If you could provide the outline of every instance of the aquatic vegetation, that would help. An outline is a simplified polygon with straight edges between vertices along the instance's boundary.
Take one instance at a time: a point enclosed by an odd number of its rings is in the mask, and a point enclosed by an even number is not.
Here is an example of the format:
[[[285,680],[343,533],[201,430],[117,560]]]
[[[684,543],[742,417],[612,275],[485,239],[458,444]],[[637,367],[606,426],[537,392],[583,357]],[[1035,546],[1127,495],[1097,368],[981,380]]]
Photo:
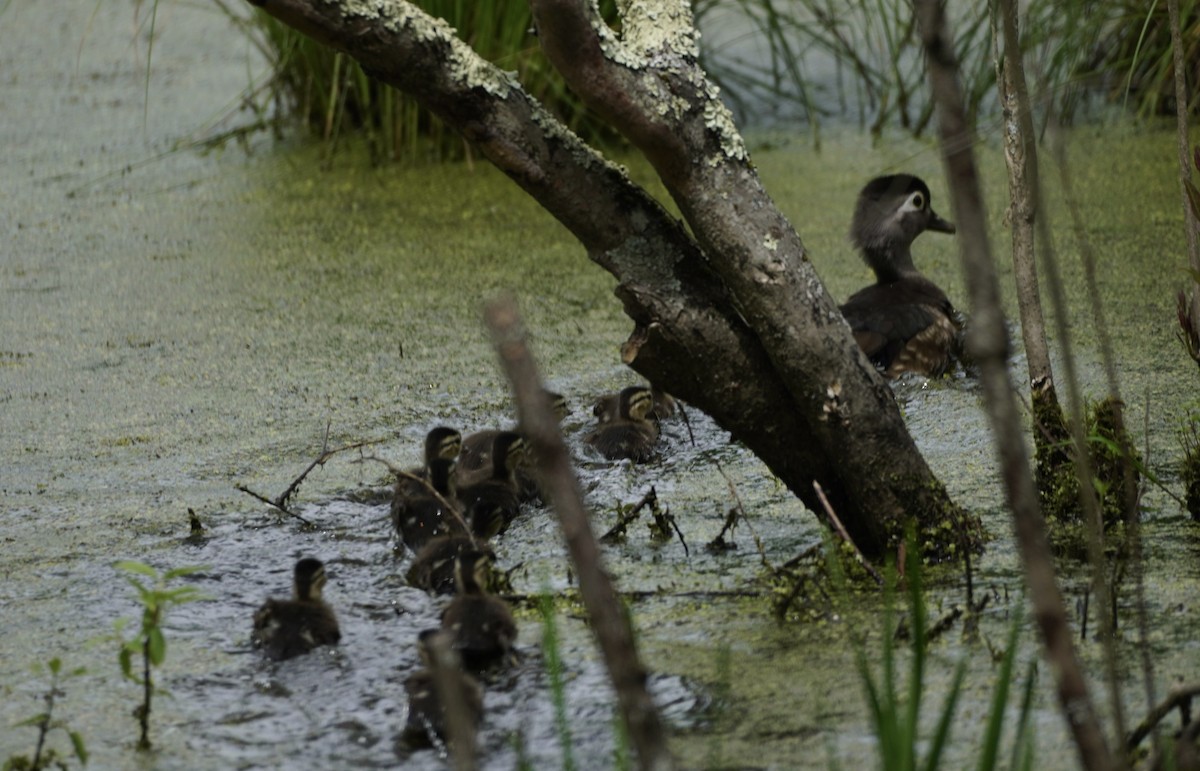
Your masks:
[[[37,742],[32,757],[24,755],[13,755],[4,760],[3,771],[36,771],[52,767],[63,769],[68,768],[66,759],[60,756],[56,749],[45,746],[48,733],[56,729],[66,732],[70,739],[74,756],[85,766],[89,757],[84,739],[79,732],[70,729],[64,720],[54,718],[54,709],[59,698],[65,695],[61,685],[64,680],[86,674],[86,668],[80,667],[64,671],[60,657],[53,657],[43,665],[39,664],[34,667],[35,674],[48,677],[48,683],[41,696],[46,706],[43,711],[17,723],[17,726],[36,726],[38,730]]]
[[[1181,475],[1185,491],[1184,495],[1186,507],[1194,520],[1200,521],[1200,410],[1189,410],[1183,421],[1180,433],[1180,439],[1183,449],[1183,455]]]
[[[1048,524],[1051,541],[1056,552],[1083,556],[1086,533],[1083,508],[1079,496],[1079,480],[1075,467],[1075,450],[1064,423],[1055,424],[1046,409],[1039,414],[1039,427],[1058,440],[1044,443],[1038,447],[1038,489],[1041,507]],[[1091,405],[1084,417],[1092,479],[1106,532],[1117,533],[1127,515],[1126,463],[1131,465],[1131,476],[1135,493],[1141,476],[1142,460],[1127,433],[1114,420],[1115,401],[1109,397]]]
[[[929,663],[928,644],[932,638],[924,595],[923,568],[915,539],[909,534],[903,578],[907,589],[907,616],[905,623],[911,645],[907,676],[908,688],[902,693],[896,683],[901,664],[896,645],[897,632],[894,621],[895,594],[898,577],[894,569],[889,569],[879,651],[873,651],[863,637],[855,640],[855,658],[860,680],[866,694],[872,726],[878,741],[880,767],[892,771],[940,768],[956,715],[956,707],[966,673],[967,661],[965,654],[956,665],[940,708],[932,737],[923,737],[919,729],[926,667]],[[1002,768],[999,750],[1021,626],[1021,617],[1017,614],[1011,623],[993,688],[990,709],[986,717],[984,739],[978,755],[978,769]],[[1010,757],[1005,766],[1012,769],[1029,769],[1033,767],[1033,746],[1030,719],[1035,670],[1032,665],[1023,680],[1022,697],[1016,729],[1011,738]],[[879,661],[882,669],[878,679],[872,671],[871,661]],[[831,561],[831,572],[837,574],[841,570]]]
[[[145,563],[134,561],[119,561],[114,565],[134,588],[142,608],[141,622],[132,638],[124,639],[124,628],[130,619],[119,619],[114,625],[117,639],[121,641],[118,658],[122,673],[125,678],[143,686],[142,701],[134,711],[140,726],[138,749],[150,749],[149,728],[153,695],[164,691],[156,688],[151,669],[162,666],[166,658],[167,645],[162,624],[169,610],[176,606],[208,598],[194,586],[168,587],[175,579],[205,570],[207,566],[193,566],[169,569],[161,573]],[[141,656],[141,674],[134,673],[134,656]]]
[[[469,147],[463,138],[410,97],[370,77],[352,58],[315,42],[257,9],[247,20],[240,8],[218,1],[224,13],[238,25],[270,63],[272,73],[266,87],[247,94],[248,100],[258,103],[257,112],[265,114],[273,102],[281,111],[276,117],[297,116],[313,135],[324,142],[332,155],[342,137],[353,132],[362,132],[376,162],[404,159],[457,160],[470,157]],[[589,114],[546,60],[538,46],[528,4],[497,2],[458,3],[445,0],[424,0],[416,4],[432,16],[446,20],[477,52],[507,71],[513,71],[528,93],[553,111],[562,123],[589,141],[612,141],[616,134],[593,115]],[[615,15],[614,2],[607,0],[600,5],[610,19]]]

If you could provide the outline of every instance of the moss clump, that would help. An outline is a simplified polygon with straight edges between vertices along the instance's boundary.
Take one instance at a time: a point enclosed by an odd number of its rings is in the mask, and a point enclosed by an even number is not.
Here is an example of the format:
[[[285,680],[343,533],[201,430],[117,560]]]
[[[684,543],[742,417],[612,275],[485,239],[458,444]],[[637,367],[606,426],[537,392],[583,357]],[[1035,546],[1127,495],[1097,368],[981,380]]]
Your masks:
[[[1051,544],[1057,554],[1082,556],[1085,552],[1087,530],[1080,498],[1079,481],[1075,467],[1076,453],[1064,418],[1055,399],[1035,396],[1033,403],[1037,429],[1037,483],[1041,507],[1048,524]],[[1117,420],[1119,402],[1111,397],[1089,405],[1085,415],[1085,429],[1095,489],[1106,533],[1120,539],[1126,517],[1128,493],[1136,494],[1141,459],[1131,443],[1122,423]],[[1125,471],[1127,461],[1130,465],[1128,476]],[[1127,484],[1132,484],[1134,490],[1128,490]]]

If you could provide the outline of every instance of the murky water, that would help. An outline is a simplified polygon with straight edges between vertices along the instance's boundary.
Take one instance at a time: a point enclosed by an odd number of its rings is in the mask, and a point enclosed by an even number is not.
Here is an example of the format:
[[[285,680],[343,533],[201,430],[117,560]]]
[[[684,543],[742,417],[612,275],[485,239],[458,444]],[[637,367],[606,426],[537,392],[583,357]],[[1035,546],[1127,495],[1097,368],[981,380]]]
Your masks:
[[[315,151],[256,141],[249,152],[169,152],[173,143],[220,114],[258,65],[245,42],[208,5],[163,4],[144,124],[145,47],[127,5],[53,9],[32,0],[14,0],[0,16],[1,221],[0,272],[0,519],[3,627],[0,667],[0,757],[32,750],[35,732],[11,725],[42,707],[31,664],[57,655],[90,673],[70,683],[56,713],[86,738],[97,768],[289,768],[345,765],[442,767],[438,753],[399,754],[394,742],[404,721],[403,680],[416,664],[415,634],[438,619],[436,602],[403,584],[406,556],[394,554],[385,506],[354,503],[382,480],[378,466],[341,455],[313,473],[297,497],[309,527],[267,511],[234,485],[276,496],[323,446],[377,438],[372,451],[399,464],[415,463],[424,431],[441,422],[472,430],[510,421],[508,395],[479,322],[481,299],[503,289],[518,293],[544,374],[572,403],[567,425],[599,531],[653,484],[687,541],[654,542],[641,522],[604,553],[630,601],[657,695],[675,732],[674,748],[688,766],[824,767],[831,758],[859,765],[875,755],[845,629],[877,630],[877,602],[866,597],[844,623],[775,623],[767,599],[742,596],[762,567],[754,537],[775,565],[820,541],[814,519],[749,456],[697,413],[668,425],[664,458],[644,468],[598,462],[578,444],[594,396],[633,380],[618,364],[617,348],[629,329],[604,275],[557,224],[486,166],[371,170],[349,151],[321,172]],[[1183,249],[1170,134],[1114,128],[1072,134],[1073,170],[1096,249],[1126,397],[1155,474],[1177,489],[1175,428],[1183,407],[1200,394],[1195,371],[1172,338],[1172,291],[1182,280]],[[854,192],[872,174],[901,168],[940,181],[936,152],[907,140],[874,147],[855,137],[827,138],[819,156],[802,141],[755,152],[764,181],[800,229],[831,292],[844,298],[870,275],[849,252],[844,233]],[[1019,607],[1017,569],[978,393],[969,381],[898,386],[908,423],[924,453],[958,500],[981,512],[994,541],[979,568],[979,585],[995,594],[983,630],[996,642]],[[134,752],[136,687],[121,680],[112,643],[87,644],[138,609],[111,562],[134,558],[159,566],[210,565],[195,581],[213,600],[181,607],[168,620],[169,652],[161,680],[174,696],[156,702],[150,756]],[[1158,687],[1195,676],[1200,535],[1165,494],[1147,494],[1148,583]],[[537,614],[520,611],[522,665],[488,690],[481,746],[487,768],[513,768],[522,753],[536,768],[559,767],[562,753],[541,663]],[[346,641],[337,649],[278,665],[248,650],[249,615],[266,596],[287,593],[292,563],[302,553],[324,558]],[[575,607],[560,606],[574,759],[584,769],[612,766],[612,705],[601,666]],[[549,513],[531,508],[496,546],[519,594],[566,590],[569,571]],[[973,757],[995,672],[985,649],[946,639],[936,648],[926,702],[935,704],[959,655],[972,659],[954,738],[955,766]],[[1102,390],[1095,341],[1063,212],[1054,211],[1069,272],[1073,328],[1089,394]],[[954,297],[963,298],[952,239],[927,236],[917,243],[917,262]],[[1039,756],[1052,768],[1072,764],[1045,674],[1038,709]],[[981,149],[999,254],[1004,250],[1002,161],[989,139]],[[731,479],[755,529],[738,528],[731,553],[705,552],[733,501],[722,470]],[[946,577],[932,594],[935,604],[960,600],[959,582]],[[188,508],[208,525],[202,542],[187,540]],[[1069,569],[1064,580],[1076,595],[1085,576]],[[1125,689],[1138,704],[1138,678],[1131,668]],[[1089,642],[1082,654],[1096,673],[1099,653]],[[1033,636],[1026,633],[1022,659],[1034,656]]]

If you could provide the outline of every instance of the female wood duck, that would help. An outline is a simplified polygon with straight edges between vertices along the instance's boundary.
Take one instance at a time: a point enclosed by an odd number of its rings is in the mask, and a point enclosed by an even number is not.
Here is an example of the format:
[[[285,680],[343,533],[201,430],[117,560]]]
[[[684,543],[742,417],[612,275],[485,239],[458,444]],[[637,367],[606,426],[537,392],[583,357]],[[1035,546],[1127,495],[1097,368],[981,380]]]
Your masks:
[[[520,502],[516,472],[523,461],[525,442],[519,433],[503,431],[495,436],[490,454],[491,468],[488,476],[472,484],[459,487],[457,494],[465,517],[475,535],[482,538],[489,538],[504,532],[520,512]]]
[[[281,660],[304,654],[321,645],[336,645],[340,640],[340,630],[333,609],[322,599],[322,591],[327,579],[323,563],[315,558],[304,558],[297,562],[294,569],[293,597],[289,599],[269,598],[253,616],[252,642],[258,647],[263,648],[272,659]]]
[[[465,669],[480,674],[510,659],[517,634],[517,628],[509,607],[504,601],[487,592],[491,570],[491,558],[484,551],[471,551],[461,554],[455,564],[455,577],[458,594],[444,610],[441,621],[441,629],[452,635],[452,646],[459,654]]]
[[[408,473],[421,479],[428,481],[430,463],[437,459],[454,460],[458,458],[462,444],[462,433],[456,429],[445,426],[438,426],[428,432],[424,441],[422,466],[408,469]],[[397,480],[393,497],[399,496],[410,497],[428,492],[422,485],[413,479],[402,477]]]
[[[431,747],[436,741],[447,741],[447,726],[446,713],[437,686],[436,678],[432,670],[432,655],[429,647],[435,635],[443,634],[440,630],[430,629],[420,632],[418,640],[418,648],[423,667],[409,676],[405,681],[405,689],[408,699],[408,715],[401,739],[411,748]],[[476,730],[481,721],[483,709],[483,686],[472,676],[460,670],[453,673],[452,679],[460,691],[462,704],[469,725]]]
[[[429,463],[429,483],[437,495],[422,486],[419,493],[405,496],[398,491],[391,504],[391,516],[393,525],[405,544],[415,552],[419,550],[431,539],[440,535],[465,535],[456,498],[455,471],[456,461],[442,458],[436,458]]]
[[[495,554],[489,545],[467,536],[439,536],[427,542],[416,555],[406,574],[407,579],[410,585],[435,594],[452,594],[457,591],[456,578],[456,564],[463,554],[473,551],[482,551],[488,559],[494,562]]]
[[[933,377],[943,374],[961,352],[962,320],[943,291],[915,268],[910,250],[913,240],[927,230],[953,234],[956,227],[932,211],[929,187],[916,176],[901,174],[873,178],[860,192],[850,231],[851,239],[875,274],[878,282],[853,294],[840,308],[863,352],[888,378],[909,371]]]
[[[618,396],[617,415],[601,417],[597,426],[584,436],[584,441],[592,446],[609,460],[629,459],[636,463],[645,462],[653,458],[659,434],[658,424],[650,416],[654,408],[654,401],[651,389],[644,386],[631,386],[622,390]]]

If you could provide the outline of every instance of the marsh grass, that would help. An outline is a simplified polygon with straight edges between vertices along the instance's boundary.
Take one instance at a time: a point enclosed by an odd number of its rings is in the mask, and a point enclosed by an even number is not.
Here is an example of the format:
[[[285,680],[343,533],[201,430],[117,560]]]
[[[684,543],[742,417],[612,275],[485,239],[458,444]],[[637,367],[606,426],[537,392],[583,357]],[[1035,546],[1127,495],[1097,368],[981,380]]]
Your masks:
[[[437,161],[469,159],[469,149],[464,140],[410,97],[373,79],[352,59],[315,42],[257,9],[247,18],[239,8],[223,0],[216,0],[219,8],[244,32],[268,61],[273,75],[265,90],[249,95],[260,113],[265,111],[264,101],[274,104],[277,115],[297,115],[312,134],[324,142],[330,156],[349,133],[360,133],[366,140],[373,160],[379,162],[399,159]],[[484,2],[464,3],[447,0],[424,0],[416,4],[432,16],[446,20],[475,51],[505,71],[514,71],[527,92],[552,112],[562,123],[588,141],[603,146],[615,140],[615,134],[587,112],[543,56],[532,29],[531,15],[527,3]],[[615,6],[611,0],[601,3],[606,18],[615,18]]]
[[[560,653],[554,596],[546,592],[540,599],[538,604],[543,626],[542,649],[544,664],[549,682],[551,699],[562,752],[562,770],[567,771],[576,768],[573,755],[571,728],[566,706],[566,702],[564,672]]]
[[[884,610],[878,651],[860,635],[853,635],[856,666],[866,697],[870,722],[878,741],[879,767],[891,771],[931,771],[945,766],[945,756],[968,664],[965,656],[956,664],[942,704],[936,707],[934,731],[928,738],[920,731],[926,670],[929,663],[928,610],[925,599],[922,561],[915,536],[910,531],[905,551],[904,585],[910,645],[906,674],[896,643],[896,597],[899,578],[894,567],[888,568],[884,594]],[[1031,665],[1022,681],[1021,702],[1005,761],[1001,763],[1005,716],[1020,637],[1021,620],[1018,614],[1010,624],[984,726],[984,734],[975,766],[982,771],[1003,767],[1026,770],[1033,767],[1033,732],[1030,724],[1036,669]],[[844,599],[848,590],[838,558],[830,556],[829,570]],[[871,662],[880,662],[877,676]]]

